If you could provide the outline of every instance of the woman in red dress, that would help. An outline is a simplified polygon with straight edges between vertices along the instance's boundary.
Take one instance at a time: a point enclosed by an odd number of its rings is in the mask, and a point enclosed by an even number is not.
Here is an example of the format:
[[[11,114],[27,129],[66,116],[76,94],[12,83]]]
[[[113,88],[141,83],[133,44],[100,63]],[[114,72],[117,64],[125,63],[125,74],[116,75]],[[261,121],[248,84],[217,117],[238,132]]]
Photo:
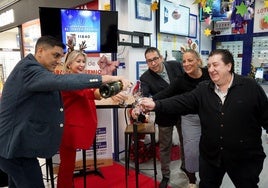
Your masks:
[[[99,91],[99,89],[87,89],[67,91],[62,91],[62,95],[64,104],[65,123],[62,140],[60,148],[60,162],[58,175],[57,188],[73,188],[73,173],[75,168],[76,156],[76,149],[89,149],[92,144],[94,140],[95,135],[97,126],[97,118],[95,102],[94,100],[100,100],[101,98]],[[66,73],[75,74],[83,73],[86,65],[86,61],[87,55],[80,51],[74,50],[68,54],[67,58],[65,62],[65,67]],[[125,99],[119,93],[116,98],[119,100]]]

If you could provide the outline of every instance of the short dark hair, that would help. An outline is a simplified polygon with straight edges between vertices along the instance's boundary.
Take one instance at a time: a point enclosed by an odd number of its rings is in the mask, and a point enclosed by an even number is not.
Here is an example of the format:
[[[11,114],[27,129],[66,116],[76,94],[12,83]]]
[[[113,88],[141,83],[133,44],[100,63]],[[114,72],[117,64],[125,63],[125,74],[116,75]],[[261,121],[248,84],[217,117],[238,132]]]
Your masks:
[[[227,64],[231,63],[232,65],[230,72],[233,73],[234,71],[234,59],[232,54],[229,50],[223,49],[218,49],[211,51],[208,57],[210,57],[218,54],[222,56],[222,61],[226,64]]]
[[[160,51],[155,47],[148,47],[145,52],[144,54],[146,59],[146,54],[152,52],[157,52],[158,55],[161,56]]]
[[[57,46],[60,47],[64,49],[65,47],[65,46],[61,41],[56,38],[52,36],[41,36],[37,41],[35,47],[35,52],[36,52],[38,47],[41,45],[47,45],[53,47]]]

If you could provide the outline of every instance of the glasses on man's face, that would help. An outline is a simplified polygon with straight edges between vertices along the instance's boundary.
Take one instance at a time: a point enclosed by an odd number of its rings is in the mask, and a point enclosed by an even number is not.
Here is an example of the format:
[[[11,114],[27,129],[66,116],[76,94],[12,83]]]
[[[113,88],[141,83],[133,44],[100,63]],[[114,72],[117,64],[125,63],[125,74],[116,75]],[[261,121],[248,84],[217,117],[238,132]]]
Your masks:
[[[151,59],[147,59],[146,62],[149,63],[155,62],[159,60],[161,58],[159,57],[155,57]]]

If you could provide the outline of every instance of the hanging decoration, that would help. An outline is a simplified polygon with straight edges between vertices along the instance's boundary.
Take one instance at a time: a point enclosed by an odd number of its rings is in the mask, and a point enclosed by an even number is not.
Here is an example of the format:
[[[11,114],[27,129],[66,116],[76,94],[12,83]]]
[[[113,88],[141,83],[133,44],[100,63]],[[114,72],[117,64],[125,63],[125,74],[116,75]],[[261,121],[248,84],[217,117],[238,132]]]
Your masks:
[[[204,7],[203,10],[205,13],[210,14],[212,13],[212,11],[211,7],[207,6],[208,7]]]
[[[205,21],[206,25],[210,25],[212,21],[211,18],[211,16],[210,16],[206,18]]]
[[[243,1],[240,5],[235,7],[237,9],[236,14],[241,14],[239,15],[244,16],[247,12],[247,8],[245,4],[244,3]]]
[[[201,3],[200,2],[200,0],[196,0],[192,3],[195,4]]]
[[[233,30],[232,28],[233,33],[242,34],[246,32],[245,27],[246,29],[247,21],[247,20],[251,20],[253,18],[254,12],[254,8],[253,10],[255,0],[235,0],[233,3],[233,10],[230,19],[233,26]]]
[[[204,35],[208,36],[207,37],[211,35],[211,30],[208,28],[207,27],[204,31]]]
[[[200,0],[196,0],[192,3],[195,4],[201,3],[200,4],[200,5],[202,8],[206,6],[207,0]],[[210,0],[208,0],[208,1],[212,1]]]
[[[267,14],[264,18],[264,22],[268,23],[268,16]]]
[[[158,2],[155,0],[151,5],[151,10],[154,11],[158,10]]]
[[[205,24],[209,26],[214,21],[221,21],[230,20],[231,25],[233,34],[243,34],[246,32],[247,20],[251,20],[254,16],[254,8],[255,0],[200,0],[194,0],[193,4],[198,4],[201,9],[202,13],[202,19],[205,23]],[[209,27],[205,30],[204,31],[204,35],[209,36],[209,35],[213,35],[215,34],[211,34]],[[260,0],[264,2],[264,7],[268,8],[268,0]],[[263,21],[268,24],[268,15],[266,16],[265,16]],[[213,12],[218,10],[218,9],[220,5],[220,12]],[[213,32],[217,34],[217,31]]]
[[[268,8],[268,0],[264,0],[264,7],[267,8]]]

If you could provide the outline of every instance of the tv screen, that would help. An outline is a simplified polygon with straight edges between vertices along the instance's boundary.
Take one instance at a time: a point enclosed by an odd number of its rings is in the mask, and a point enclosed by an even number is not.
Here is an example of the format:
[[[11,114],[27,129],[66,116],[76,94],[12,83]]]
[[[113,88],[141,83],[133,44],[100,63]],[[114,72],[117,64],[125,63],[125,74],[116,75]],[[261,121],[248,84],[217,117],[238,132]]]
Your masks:
[[[167,0],[160,0],[159,19],[159,32],[161,33],[176,34],[174,35],[188,36],[189,34],[189,21],[190,9],[187,7],[175,4]]]
[[[40,7],[39,11],[41,30],[41,35],[50,35],[55,37],[62,41],[65,44],[69,44],[74,45],[74,49],[79,49],[79,46],[84,40],[86,45],[85,52],[88,53],[116,53],[117,51],[118,12],[114,11],[89,10],[79,9],[53,8],[45,7]],[[65,53],[67,50],[67,46],[65,50]]]

